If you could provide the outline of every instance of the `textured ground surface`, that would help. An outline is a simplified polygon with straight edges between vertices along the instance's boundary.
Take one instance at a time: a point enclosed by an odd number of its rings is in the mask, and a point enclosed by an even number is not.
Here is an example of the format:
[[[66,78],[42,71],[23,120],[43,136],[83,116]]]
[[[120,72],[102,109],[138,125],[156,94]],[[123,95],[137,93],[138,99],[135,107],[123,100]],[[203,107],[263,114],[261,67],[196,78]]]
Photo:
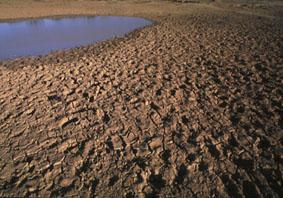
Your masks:
[[[282,90],[283,63],[282,50],[282,18],[248,15],[197,5],[184,5],[164,3],[128,4],[124,3],[119,10],[118,5],[114,4],[98,13],[125,13],[131,15],[140,15],[157,20],[158,24],[130,34],[124,38],[35,58],[29,58],[0,63],[0,196],[65,196],[130,197],[140,196],[181,197],[278,197],[283,194],[282,187],[282,151],[283,147]],[[2,15],[1,18],[32,17],[56,14],[55,9],[46,7],[46,13],[29,14],[28,8],[23,9],[22,14],[10,15]],[[62,5],[57,8],[62,14],[73,14],[70,7]],[[82,8],[81,12],[85,14],[96,13],[94,8],[87,10]]]

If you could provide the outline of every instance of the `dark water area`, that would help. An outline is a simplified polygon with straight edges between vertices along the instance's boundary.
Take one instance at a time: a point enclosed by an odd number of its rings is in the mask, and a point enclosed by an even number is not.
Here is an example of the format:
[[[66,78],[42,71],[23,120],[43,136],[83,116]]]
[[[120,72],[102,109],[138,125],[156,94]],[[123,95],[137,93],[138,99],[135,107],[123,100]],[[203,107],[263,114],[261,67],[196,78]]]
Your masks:
[[[4,60],[19,57],[33,55],[43,55],[55,50],[66,49],[90,44],[116,37],[120,37],[134,30],[150,25],[152,22],[143,18],[129,17],[105,16],[97,16],[93,17],[73,17],[54,19],[51,18],[34,20],[28,20],[16,22],[0,22],[0,60]]]

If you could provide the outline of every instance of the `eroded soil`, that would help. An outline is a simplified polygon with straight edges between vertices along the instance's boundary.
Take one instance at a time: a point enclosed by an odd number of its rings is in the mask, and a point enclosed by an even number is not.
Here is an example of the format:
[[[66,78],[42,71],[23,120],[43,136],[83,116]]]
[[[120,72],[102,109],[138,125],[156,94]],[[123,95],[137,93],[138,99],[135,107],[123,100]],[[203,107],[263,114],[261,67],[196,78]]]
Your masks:
[[[197,11],[183,12],[179,14],[159,16],[155,25],[130,34],[125,38],[108,41],[95,45],[51,54],[47,56],[22,59],[1,63],[0,78],[0,196],[63,196],[134,197],[139,196],[152,197],[156,196],[165,197],[279,197],[282,193],[282,122],[282,18],[262,17],[204,8]]]

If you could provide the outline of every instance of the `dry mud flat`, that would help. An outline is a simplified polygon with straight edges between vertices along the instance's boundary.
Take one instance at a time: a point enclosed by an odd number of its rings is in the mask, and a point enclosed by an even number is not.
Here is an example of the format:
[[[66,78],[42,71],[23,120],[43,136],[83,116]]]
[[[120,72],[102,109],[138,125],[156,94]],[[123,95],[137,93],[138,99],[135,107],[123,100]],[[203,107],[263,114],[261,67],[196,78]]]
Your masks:
[[[282,19],[269,18],[203,9],[202,13],[160,17],[158,24],[133,33],[124,38],[36,58],[30,58],[1,63],[0,78],[0,197],[28,196],[35,197],[44,196],[150,197],[279,197],[282,193],[282,143],[282,92]]]

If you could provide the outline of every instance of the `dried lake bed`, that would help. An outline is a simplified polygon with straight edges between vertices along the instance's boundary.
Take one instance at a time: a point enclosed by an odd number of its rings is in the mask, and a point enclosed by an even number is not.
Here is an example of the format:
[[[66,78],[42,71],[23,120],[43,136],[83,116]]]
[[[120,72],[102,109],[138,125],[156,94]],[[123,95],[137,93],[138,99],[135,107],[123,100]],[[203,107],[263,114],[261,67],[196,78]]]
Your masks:
[[[155,20],[156,24],[130,33],[123,37],[65,50],[56,51],[46,55],[0,61],[0,197],[16,197],[20,196],[43,197],[77,196],[86,197],[278,197],[282,194],[282,122],[282,34],[282,19],[277,8],[246,8],[220,7],[215,4],[119,1],[115,2],[93,1],[36,1],[0,0],[0,17],[1,21],[63,15],[122,15],[139,17]]]

